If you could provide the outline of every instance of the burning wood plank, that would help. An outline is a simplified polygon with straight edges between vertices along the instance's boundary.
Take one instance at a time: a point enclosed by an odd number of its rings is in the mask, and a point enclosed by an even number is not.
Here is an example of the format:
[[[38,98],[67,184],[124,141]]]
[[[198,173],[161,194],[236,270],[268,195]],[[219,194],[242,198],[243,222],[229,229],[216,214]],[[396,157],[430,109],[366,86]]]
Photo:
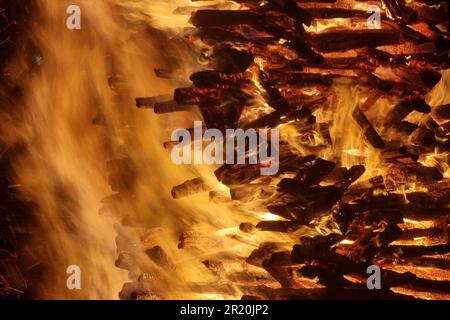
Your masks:
[[[353,112],[353,117],[355,121],[356,121],[363,131],[364,134],[367,139],[374,148],[382,148],[386,147],[384,142],[367,118],[363,112],[361,111],[359,107],[356,107]]]
[[[189,180],[180,185],[176,186],[172,189],[172,197],[176,199],[177,199],[190,196],[197,193],[209,191],[212,188],[201,178],[194,178],[196,179]]]
[[[388,29],[386,30],[372,30],[340,31],[332,31],[314,34],[311,34],[311,42],[313,47],[323,52],[340,51],[366,47],[375,47],[383,45],[394,44],[399,43],[400,39],[400,35],[397,31]]]

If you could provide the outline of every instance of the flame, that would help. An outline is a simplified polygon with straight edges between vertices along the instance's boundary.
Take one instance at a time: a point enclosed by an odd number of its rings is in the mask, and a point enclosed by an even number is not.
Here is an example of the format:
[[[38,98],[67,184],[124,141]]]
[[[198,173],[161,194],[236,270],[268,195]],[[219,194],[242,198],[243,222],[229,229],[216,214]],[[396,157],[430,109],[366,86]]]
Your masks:
[[[365,139],[360,129],[353,118],[352,113],[355,108],[360,106],[364,98],[363,94],[357,85],[350,84],[344,81],[340,82],[336,81],[332,89],[334,95],[330,104],[332,107],[327,110],[320,109],[315,113],[318,123],[331,123],[330,134],[333,142],[332,147],[326,149],[321,152],[320,156],[326,159],[332,160],[336,158],[340,159],[342,166],[349,168],[354,165],[364,164],[366,169],[365,173],[361,179],[373,177],[381,173],[381,159],[378,151],[371,146]]]
[[[210,203],[207,194],[200,194],[188,199],[174,200],[169,197],[171,187],[199,175],[217,190],[229,191],[214,176],[214,167],[199,165],[188,167],[174,166],[162,144],[173,129],[187,126],[200,117],[199,112],[187,115],[170,114],[162,116],[134,108],[134,97],[169,94],[180,81],[201,67],[184,51],[163,52],[154,28],[162,29],[173,39],[182,36],[182,30],[189,26],[188,17],[172,13],[179,6],[192,10],[201,5],[185,0],[162,1],[114,0],[78,1],[83,11],[82,31],[67,31],[64,26],[65,8],[71,4],[69,0],[41,0],[36,6],[37,14],[30,25],[29,42],[18,54],[18,58],[9,65],[8,73],[13,82],[23,88],[23,100],[11,102],[18,110],[18,120],[2,114],[1,141],[11,147],[25,146],[27,151],[18,154],[14,160],[17,185],[25,198],[36,204],[36,214],[40,220],[40,232],[33,238],[33,246],[50,270],[39,293],[44,298],[67,298],[114,299],[127,279],[126,271],[112,267],[118,252],[134,254],[144,263],[134,266],[137,274],[127,274],[131,281],[143,274],[156,274],[155,295],[170,299],[212,299],[239,298],[243,295],[237,285],[223,288],[215,275],[206,272],[201,259],[227,252],[238,266],[248,268],[243,259],[264,241],[278,241],[291,248],[300,233],[330,233],[329,217],[322,218],[316,229],[305,227],[292,234],[257,233],[243,234],[238,231],[240,222],[275,221],[282,219],[269,212],[254,209],[256,202],[244,203],[239,209],[229,204]],[[330,108],[316,110],[317,123],[330,123],[331,147],[319,149],[318,156],[337,162],[344,167],[363,164],[366,170],[361,180],[385,173],[379,152],[366,141],[352,116],[353,110],[362,104],[366,97],[356,84],[336,80],[331,89]],[[106,166],[108,159],[129,159],[138,176],[126,173],[121,182],[131,182],[132,190],[125,195],[114,193],[108,181]],[[327,144],[318,132],[298,133],[292,122],[280,125],[282,138],[301,154],[309,154],[308,148]],[[264,61],[257,59],[249,72],[256,90],[254,106],[250,114],[271,112],[270,107],[263,99],[263,88],[258,79],[258,70],[265,68]],[[146,258],[145,250],[157,245],[162,247],[173,262],[174,268],[160,268]],[[180,61],[177,71],[179,78],[162,81],[155,78],[152,69],[166,63],[167,58]],[[80,292],[66,290],[66,267],[72,264],[80,265],[84,279]],[[446,72],[428,99],[432,106],[443,104],[446,97],[450,72]],[[362,27],[350,19],[331,19],[326,23],[315,23],[307,31],[320,32],[331,27]],[[376,128],[395,102],[380,98],[371,111]],[[192,237],[193,247],[181,250],[177,247],[181,231]],[[426,157],[424,164],[438,166],[443,155],[437,153]],[[126,249],[116,248],[114,240],[121,236],[130,244]],[[126,201],[108,202],[112,194],[126,197]],[[37,48],[32,55],[32,69],[28,60],[30,47]],[[225,0],[210,3],[237,7]],[[378,75],[390,73],[386,68],[378,68]],[[93,126],[92,119],[100,119],[101,126]],[[343,240],[340,244],[351,245],[353,240]],[[108,79],[116,81],[112,89]],[[448,166],[443,170],[449,176]],[[412,186],[409,191],[419,190]]]
[[[24,88],[24,99],[19,113],[20,121],[13,122],[4,115],[6,125],[1,132],[1,140],[11,146],[24,145],[28,151],[15,158],[16,179],[24,196],[37,205],[36,215],[40,217],[40,231],[32,241],[39,257],[46,260],[49,270],[38,295],[43,298],[86,299],[115,299],[127,277],[126,272],[113,267],[118,253],[130,253],[116,248],[113,241],[117,236],[126,238],[141,258],[148,247],[160,245],[176,264],[176,270],[163,270],[150,263],[140,267],[139,272],[158,271],[157,295],[173,299],[192,298],[238,298],[243,294],[237,290],[222,294],[203,292],[216,280],[213,276],[205,276],[205,269],[199,257],[206,251],[210,254],[231,248],[237,256],[245,256],[258,246],[257,236],[247,244],[235,239],[235,231],[242,219],[242,215],[232,211],[227,205],[209,203],[207,195],[199,195],[187,200],[174,200],[169,197],[171,187],[199,175],[219,190],[227,187],[218,183],[213,173],[214,168],[207,166],[184,167],[173,165],[162,144],[173,129],[188,126],[198,115],[188,116],[170,115],[163,117],[134,108],[134,97],[169,94],[175,85],[170,79],[166,82],[155,79],[153,68],[164,64],[154,35],[145,26],[160,27],[175,38],[187,24],[187,18],[173,15],[173,10],[182,5],[191,5],[191,1],[146,1],[128,0],[78,1],[82,11],[82,31],[65,30],[65,8],[70,5],[70,1],[43,0],[37,4],[36,15],[31,24],[29,38],[37,50],[33,59],[40,62],[30,71],[26,47],[19,53],[17,58],[9,67],[9,73],[15,82]],[[106,166],[108,159],[129,159],[139,174],[133,183],[133,196],[126,201],[118,203],[108,200],[113,192],[108,182]],[[212,236],[211,242],[199,251],[177,250],[180,232],[200,225],[203,232]],[[80,265],[82,274],[82,290],[75,292],[66,289],[66,267],[73,264]],[[187,64],[181,65],[180,74],[191,74],[194,66]],[[124,227],[116,222],[128,216],[134,226]],[[100,119],[101,126],[92,125],[93,119]],[[173,52],[182,62],[184,53]],[[248,218],[256,222],[258,215],[254,213]],[[272,214],[266,213],[265,218],[274,219]],[[144,236],[147,242],[140,244]],[[110,86],[113,78],[114,88]]]
[[[338,28],[357,29],[363,29],[367,27],[367,21],[356,21],[351,18],[334,18],[332,19],[327,19],[315,21],[309,26],[305,26],[305,30],[309,32],[314,32],[319,33],[324,31],[328,31],[332,29]]]
[[[261,215],[261,219],[267,221],[275,221],[280,220],[280,217],[269,212],[268,212],[266,213],[265,213]]]

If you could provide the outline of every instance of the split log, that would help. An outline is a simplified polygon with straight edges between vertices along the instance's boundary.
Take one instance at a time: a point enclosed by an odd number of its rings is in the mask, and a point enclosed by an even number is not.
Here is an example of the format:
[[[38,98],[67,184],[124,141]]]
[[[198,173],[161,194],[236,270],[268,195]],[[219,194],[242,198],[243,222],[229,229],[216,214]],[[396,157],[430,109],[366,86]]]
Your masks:
[[[169,95],[163,95],[159,96],[142,98],[136,98],[136,106],[140,108],[153,108],[156,103],[160,103],[168,100],[172,97]]]
[[[369,142],[374,148],[378,148],[381,149],[385,147],[384,141],[382,139],[369,121],[365,115],[360,109],[358,106],[354,109],[353,114],[353,118],[358,124],[361,128],[362,129],[365,136]]]
[[[200,9],[195,12],[192,16],[190,21],[194,26],[199,27],[226,26],[244,24],[255,25],[259,25],[264,24],[265,20],[265,16],[254,12],[249,10],[204,10]]]
[[[260,70],[259,75],[259,79],[268,96],[268,102],[271,107],[278,111],[286,111],[290,109],[290,107],[288,103],[271,81],[268,75],[268,74],[263,71]]]
[[[219,105],[221,102],[221,92],[217,89],[204,89],[198,88],[192,87],[194,88],[179,88],[175,90],[174,95],[174,99],[178,104],[183,105]]]
[[[392,245],[383,251],[383,253],[389,253],[391,254],[395,252],[405,258],[410,258],[423,256],[427,255],[442,254],[446,254],[450,252],[450,243],[446,243],[448,244],[444,244],[429,246],[413,246],[415,245],[408,246],[396,245]]]
[[[254,56],[251,52],[243,50],[238,50],[226,45],[223,45],[215,47],[213,55],[216,66],[216,68],[219,72],[232,73],[238,73],[246,71],[254,61]]]
[[[396,44],[400,42],[400,34],[398,31],[389,29],[383,30],[377,30],[361,30],[331,31],[313,34],[310,35],[310,39],[312,46],[322,52],[342,51],[347,50],[365,47],[375,47],[385,45]]]
[[[298,229],[299,225],[297,222],[293,221],[260,221],[255,227],[263,231],[282,232],[287,233],[292,232]]]
[[[311,167],[300,170],[297,174],[295,178],[300,180],[305,188],[310,186],[319,184],[323,180],[333,171],[336,165],[332,162],[318,158]]]
[[[355,18],[359,17],[367,19],[368,15],[366,10],[362,10],[349,8],[329,7],[318,7],[314,8],[310,7],[304,10],[309,13],[312,19],[324,19],[347,18]],[[386,15],[382,11],[380,15],[383,23],[386,19]]]
[[[194,178],[196,179],[189,180],[180,185],[173,187],[172,191],[171,192],[172,196],[174,199],[178,199],[191,196],[198,193],[205,192],[210,190],[210,186],[201,178]]]
[[[448,259],[443,258],[427,257],[405,258],[400,261],[394,258],[391,260],[384,257],[383,262],[379,262],[380,266],[385,266],[383,265],[390,266],[395,260],[395,264],[400,265],[419,267],[431,268],[435,268],[445,270],[450,270],[450,264]]]
[[[384,125],[385,129],[389,128],[397,124],[402,120],[409,114],[414,111],[425,113],[429,113],[431,110],[430,106],[420,97],[416,97],[412,96],[402,100],[399,104],[395,106],[387,116]]]
[[[231,74],[225,73],[221,73],[217,71],[211,70],[206,71],[201,71],[194,73],[190,77],[190,79],[193,83],[195,87],[200,88],[209,88],[213,89],[215,88],[219,89],[220,88],[239,89],[240,85],[244,83],[250,83],[245,74],[239,74],[235,73]]]
[[[378,176],[356,183],[351,186],[349,191],[350,193],[370,190],[376,188],[383,186],[384,180],[383,176]]]

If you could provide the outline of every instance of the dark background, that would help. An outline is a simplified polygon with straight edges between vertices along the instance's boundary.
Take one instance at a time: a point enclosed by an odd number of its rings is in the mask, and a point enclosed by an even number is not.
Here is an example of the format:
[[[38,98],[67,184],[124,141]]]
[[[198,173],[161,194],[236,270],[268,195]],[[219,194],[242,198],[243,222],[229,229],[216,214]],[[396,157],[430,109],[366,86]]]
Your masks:
[[[20,151],[20,147],[6,145],[0,138],[0,300],[32,299],[33,282],[39,280],[39,269],[42,264],[34,259],[32,252],[26,249],[26,245],[31,237],[35,220],[32,214],[32,205],[19,197],[17,189],[14,185],[12,169],[12,162],[15,154]],[[29,0],[0,0],[0,113],[14,119],[14,110],[11,101],[20,101],[21,89],[11,82],[5,68],[9,61],[14,58],[16,49],[22,44],[26,42],[26,27],[31,15],[31,5]],[[0,132],[4,130],[0,124]]]

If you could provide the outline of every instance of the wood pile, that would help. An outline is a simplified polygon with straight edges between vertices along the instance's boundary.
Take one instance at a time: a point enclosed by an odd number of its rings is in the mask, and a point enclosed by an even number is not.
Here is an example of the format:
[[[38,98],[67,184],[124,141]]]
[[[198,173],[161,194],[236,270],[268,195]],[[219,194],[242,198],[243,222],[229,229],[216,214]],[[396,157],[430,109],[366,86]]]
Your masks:
[[[241,221],[240,234],[259,234],[260,239],[269,234],[282,234],[294,242],[263,240],[248,258],[219,256],[204,261],[205,267],[223,281],[211,291],[226,293],[238,289],[246,299],[367,299],[450,298],[450,247],[448,226],[450,215],[450,105],[429,105],[427,96],[440,81],[449,65],[448,2],[436,0],[422,1],[383,0],[379,1],[332,0],[276,0],[270,1],[236,0],[241,6],[237,9],[225,9],[205,2],[205,8],[196,6],[179,8],[176,13],[191,14],[192,28],[186,30],[186,41],[201,41],[206,46],[199,57],[204,67],[190,76],[193,85],[175,89],[173,96],[137,98],[137,106],[163,113],[200,109],[206,128],[233,129],[294,127],[294,138],[280,141],[279,173],[273,176],[260,176],[259,164],[223,165],[215,171],[218,181],[229,188],[229,195],[211,188],[199,177],[174,187],[172,196],[178,198],[201,192],[210,192],[210,201],[231,202],[237,207],[254,203],[256,209],[279,217],[255,223]],[[352,154],[353,165],[347,166],[342,159],[341,138],[333,131],[334,119],[324,122],[320,115],[330,111],[336,113],[349,113],[350,121],[359,130],[340,134],[358,136],[370,155]],[[367,268],[372,265],[381,267],[382,289],[367,290]],[[367,8],[372,5],[381,8],[381,28],[372,30],[367,27]],[[208,237],[187,231],[181,234],[179,248],[185,249],[201,240],[208,243]],[[175,267],[161,247],[153,247],[147,255],[165,268]],[[337,88],[345,88],[358,96],[354,105],[338,103],[342,97]],[[138,283],[139,294],[131,297],[155,298]],[[160,77],[171,78],[176,70],[156,70]],[[375,171],[367,167],[371,156],[379,159]]]

